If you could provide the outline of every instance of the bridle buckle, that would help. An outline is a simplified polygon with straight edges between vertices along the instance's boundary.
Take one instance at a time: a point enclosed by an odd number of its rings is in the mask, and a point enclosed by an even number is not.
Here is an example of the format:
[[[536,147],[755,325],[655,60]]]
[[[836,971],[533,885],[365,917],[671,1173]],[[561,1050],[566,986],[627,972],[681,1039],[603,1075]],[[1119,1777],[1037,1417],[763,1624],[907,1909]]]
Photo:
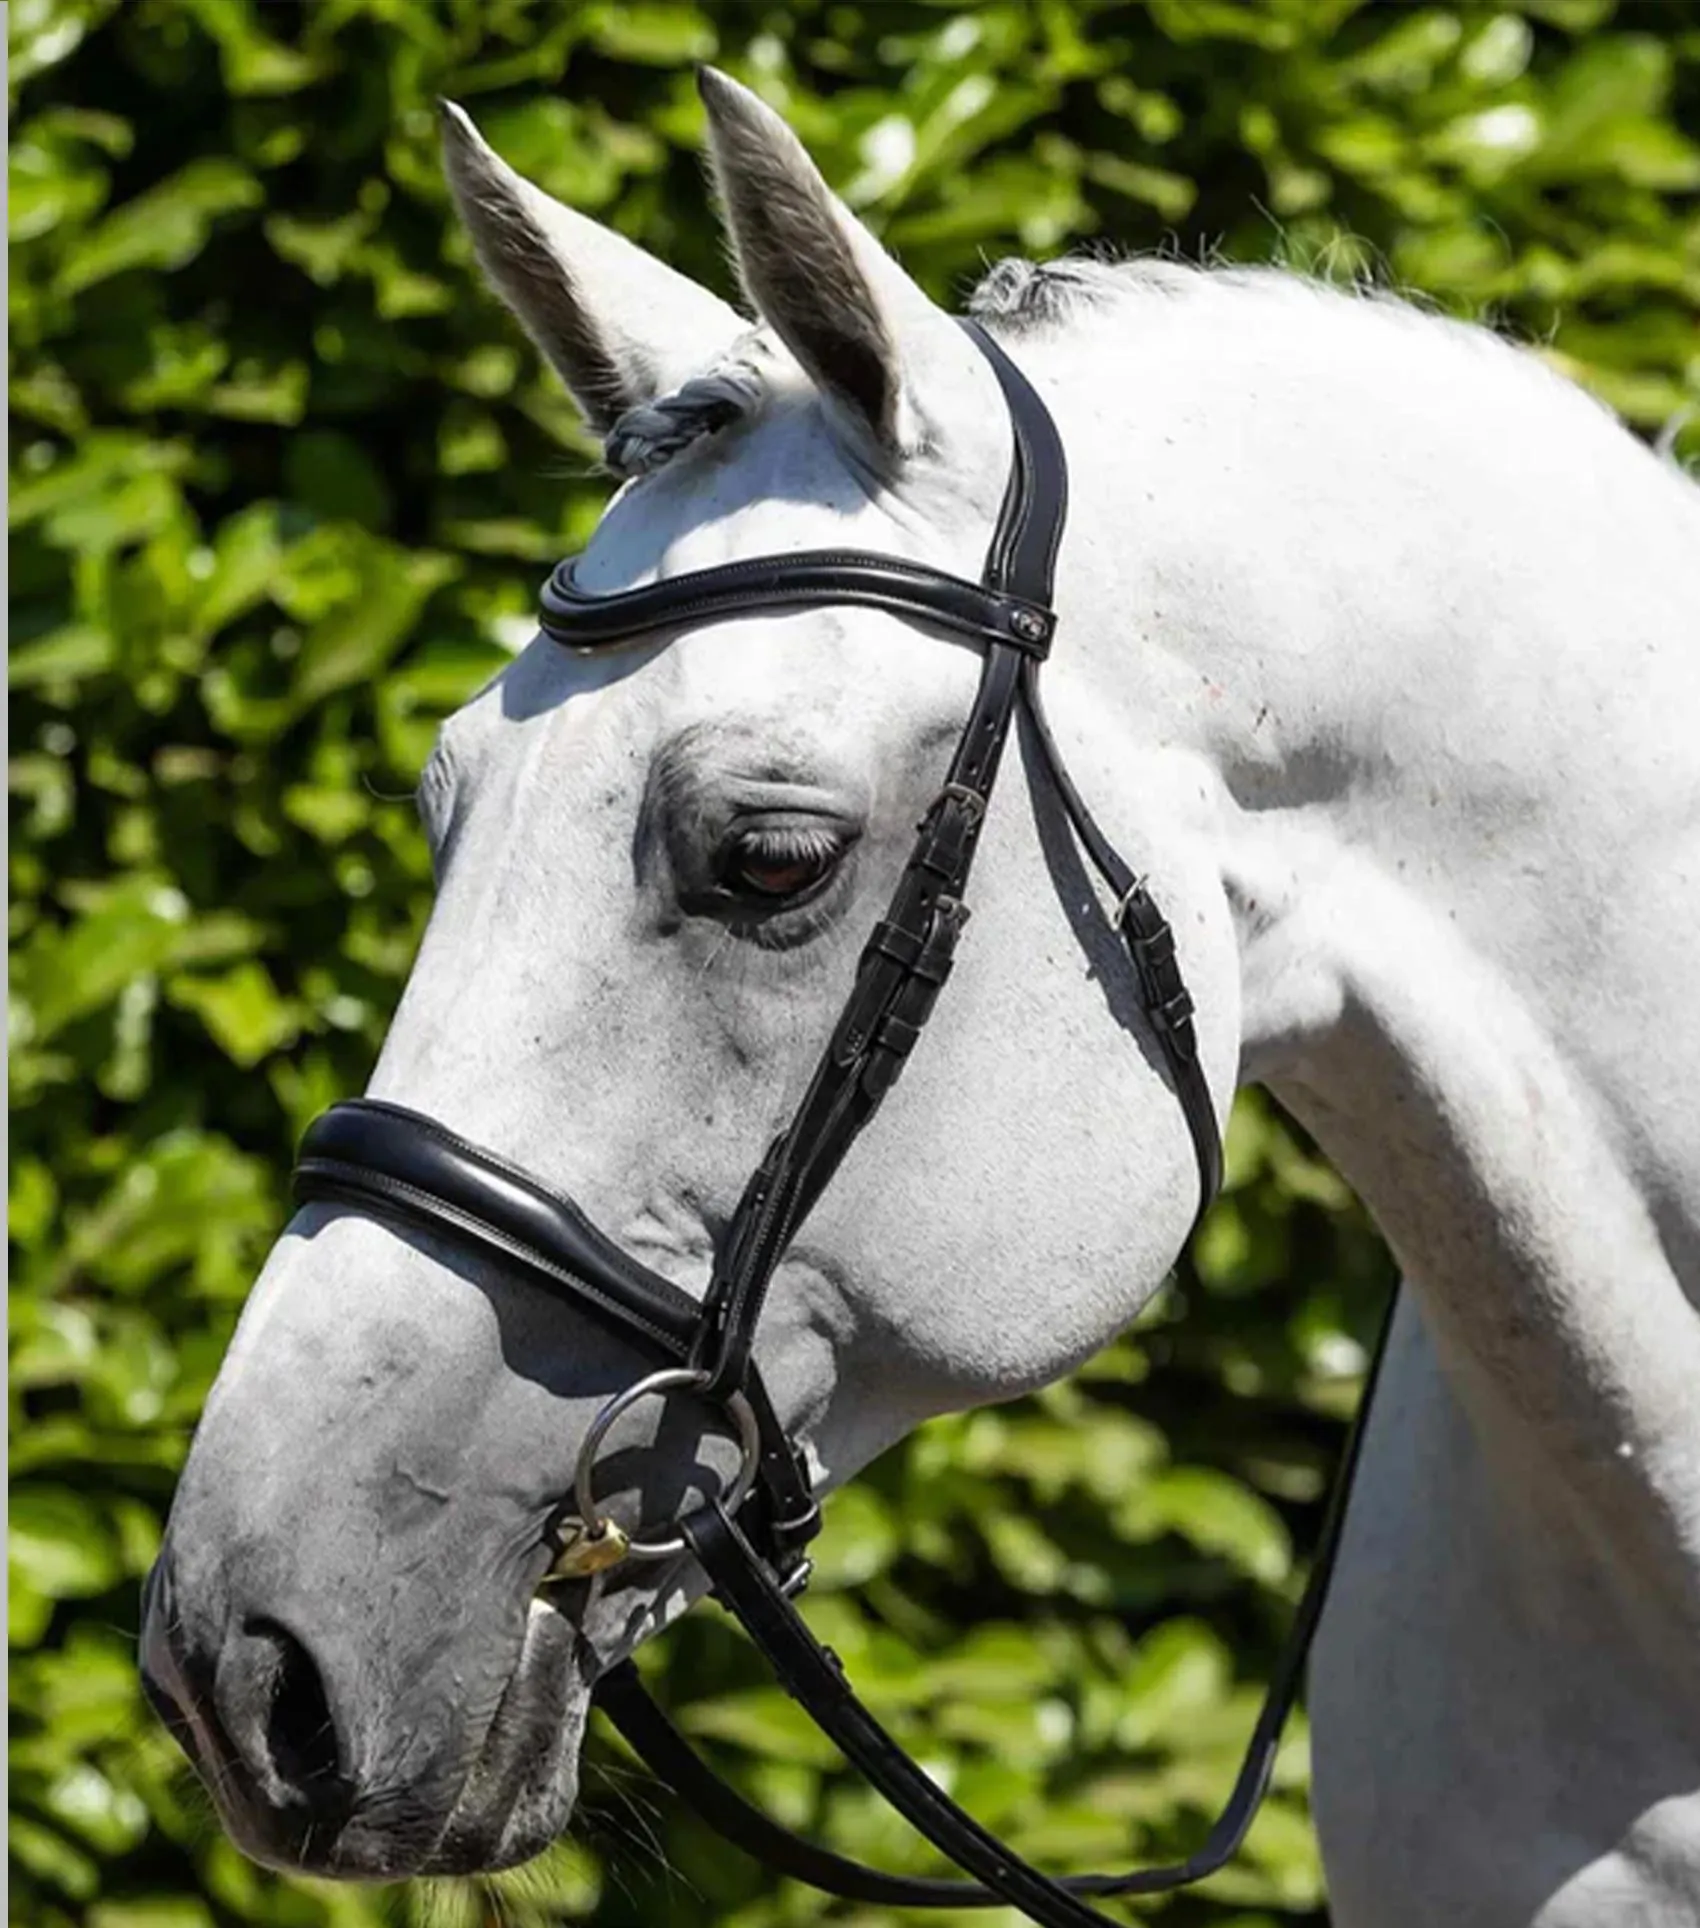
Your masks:
[[[591,1524],[577,1518],[561,1521],[557,1530],[563,1535],[561,1550],[545,1576],[546,1581],[574,1581],[588,1578],[623,1563],[631,1551],[631,1538],[617,1522],[604,1517]]]
[[[977,823],[986,815],[987,799],[979,790],[959,782],[949,781],[942,785],[934,800],[934,808],[947,801],[955,801],[965,808],[973,822]]]
[[[1148,873],[1140,873],[1116,903],[1109,916],[1110,929],[1119,932],[1123,930],[1130,907],[1135,899],[1145,894],[1148,882]]]

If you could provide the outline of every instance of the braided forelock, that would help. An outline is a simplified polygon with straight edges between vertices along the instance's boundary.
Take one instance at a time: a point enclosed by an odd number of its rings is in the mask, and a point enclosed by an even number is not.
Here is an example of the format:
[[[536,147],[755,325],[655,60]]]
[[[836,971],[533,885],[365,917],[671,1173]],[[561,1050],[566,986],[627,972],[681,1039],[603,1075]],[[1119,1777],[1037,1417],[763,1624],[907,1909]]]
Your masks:
[[[604,460],[610,471],[626,480],[653,472],[700,439],[756,412],[767,389],[766,369],[772,353],[754,332],[732,345],[726,356],[673,392],[624,411],[612,425],[604,440]]]

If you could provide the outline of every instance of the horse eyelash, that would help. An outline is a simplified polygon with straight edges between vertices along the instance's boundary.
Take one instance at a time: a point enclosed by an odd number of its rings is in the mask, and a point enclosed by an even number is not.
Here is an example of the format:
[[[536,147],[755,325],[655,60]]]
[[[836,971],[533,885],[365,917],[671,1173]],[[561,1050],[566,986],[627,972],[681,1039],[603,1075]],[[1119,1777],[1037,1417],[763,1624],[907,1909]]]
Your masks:
[[[783,826],[753,827],[736,833],[730,841],[732,849],[740,854],[758,854],[765,859],[792,862],[826,861],[841,854],[848,844],[848,839],[822,826]]]

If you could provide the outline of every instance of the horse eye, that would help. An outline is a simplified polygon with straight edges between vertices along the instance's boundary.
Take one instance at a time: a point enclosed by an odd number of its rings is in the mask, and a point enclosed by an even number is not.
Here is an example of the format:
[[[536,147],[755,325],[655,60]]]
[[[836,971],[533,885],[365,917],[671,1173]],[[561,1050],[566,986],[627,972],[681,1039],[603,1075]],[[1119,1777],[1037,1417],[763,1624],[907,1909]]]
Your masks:
[[[719,869],[722,888],[743,896],[780,902],[805,896],[829,881],[844,854],[844,844],[837,838],[817,829],[798,832],[759,832],[742,834],[729,845]]]

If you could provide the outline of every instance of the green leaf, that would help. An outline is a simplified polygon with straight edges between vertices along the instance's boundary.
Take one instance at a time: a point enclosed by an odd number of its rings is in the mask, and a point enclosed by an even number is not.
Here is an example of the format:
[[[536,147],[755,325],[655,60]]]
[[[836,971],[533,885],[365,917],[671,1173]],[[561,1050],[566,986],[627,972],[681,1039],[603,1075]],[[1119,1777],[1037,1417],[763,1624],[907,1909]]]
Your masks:
[[[106,202],[110,181],[109,173],[63,140],[43,139],[44,129],[36,122],[13,144],[9,159],[7,209],[9,241],[15,249],[45,236],[78,228]]]
[[[38,1645],[46,1635],[54,1617],[55,1602],[32,1585],[14,1561],[9,1568],[7,1634],[9,1647],[27,1649]]]
[[[297,785],[283,793],[282,806],[286,815],[322,843],[335,844],[343,842],[371,820],[372,800],[361,791],[353,791],[333,785]]]
[[[411,555],[364,538],[347,544],[340,557],[344,569],[331,604],[311,627],[296,661],[290,696],[291,708],[299,714],[334,692],[371,680],[401,646],[430,594],[460,573],[460,564],[452,557],[423,551]]]
[[[75,1751],[87,1745],[110,1743],[140,1724],[140,1689],[133,1647],[119,1634],[83,1623],[73,1626],[61,1648],[13,1663],[14,1705],[37,1722],[59,1748]]]
[[[44,517],[56,517],[91,508],[138,478],[177,474],[188,465],[192,454],[184,443],[151,440],[124,432],[97,431],[86,437],[66,460],[52,459],[47,467],[11,489],[8,507],[10,526],[20,529]]]
[[[374,463],[352,437],[334,430],[311,431],[293,438],[285,457],[285,480],[290,497],[326,521],[348,521],[375,532],[386,528],[394,516],[390,490]]]
[[[33,1040],[48,1039],[68,1023],[111,1002],[127,983],[142,975],[155,973],[172,958],[182,941],[190,916],[188,903],[173,886],[142,876],[120,882],[101,894],[95,906],[61,934],[44,928],[21,958],[21,1018]]]
[[[281,213],[266,220],[264,234],[281,258],[298,267],[321,287],[334,286],[357,259],[360,250],[369,237],[377,220],[375,212],[357,208],[343,215],[322,219],[301,219]]]
[[[9,653],[7,671],[10,687],[23,688],[61,681],[74,681],[95,675],[111,667],[114,659],[114,639],[109,631],[87,623],[71,623],[31,643],[22,645]]]
[[[991,1624],[971,1627],[953,1653],[934,1660],[928,1670],[927,1687],[936,1700],[1027,1701],[1034,1692],[1051,1682],[1050,1664],[1025,1627]]]
[[[10,1498],[8,1537],[9,1573],[50,1601],[104,1594],[122,1578],[123,1568],[109,1524],[90,1499],[70,1488],[25,1484],[14,1486]]]
[[[852,1485],[833,1495],[826,1504],[822,1534],[810,1551],[816,1567],[816,1584],[824,1589],[859,1586],[889,1566],[898,1549],[898,1530],[887,1505],[866,1487]]]
[[[591,0],[587,7],[586,33],[604,54],[613,58],[644,62],[669,67],[707,61],[717,52],[717,33],[698,6],[683,4],[665,4],[663,0]]]
[[[68,249],[56,280],[59,293],[72,296],[124,272],[145,267],[166,270],[181,268],[202,250],[219,218],[258,205],[264,197],[257,180],[234,160],[206,156],[188,164],[176,174],[117,209]]]
[[[58,1189],[46,1164],[39,1159],[24,1157],[17,1162],[13,1170],[8,1200],[8,1228],[11,1239],[21,1247],[33,1246],[46,1232],[58,1203]]]
[[[1229,1676],[1229,1663],[1221,1638],[1198,1620],[1179,1618],[1164,1622],[1140,1641],[1134,1660],[1122,1678],[1123,1710],[1119,1725],[1124,1746],[1144,1746],[1159,1738],[1183,1740],[1188,1723],[1221,1699]]]
[[[305,363],[295,359],[276,360],[252,355],[232,364],[229,379],[216,384],[206,395],[205,405],[213,412],[233,420],[291,427],[303,418],[309,389],[309,372]]]
[[[1135,1516],[1142,1524],[1162,1527],[1177,1533],[1204,1552],[1223,1557],[1248,1576],[1268,1586],[1278,1584],[1291,1572],[1291,1542],[1279,1514],[1265,1501],[1229,1475],[1202,1467],[1175,1467],[1156,1475],[1132,1503]]]
[[[1185,177],[1163,169],[1127,160],[1115,155],[1099,154],[1091,157],[1086,168],[1091,179],[1130,199],[1151,206],[1165,221],[1178,221],[1189,212],[1197,196],[1197,186]]]
[[[221,524],[204,570],[195,606],[196,621],[209,633],[221,629],[251,608],[267,594],[282,551],[278,529],[278,511],[272,503],[253,504]]]
[[[67,1278],[86,1271],[116,1292],[140,1292],[187,1265],[198,1291],[209,1296],[240,1296],[246,1289],[264,1237],[278,1228],[282,1189],[267,1184],[261,1164],[216,1136],[179,1128],[136,1150],[123,1170],[93,1202],[74,1213],[62,1265]]]
[[[22,85],[71,58],[86,37],[120,6],[122,0],[12,0],[7,9],[8,53],[8,85],[15,93]]]
[[[205,30],[218,41],[226,84],[233,95],[274,95],[294,92],[309,84],[322,69],[314,57],[270,39],[261,28],[251,0],[183,0]]]
[[[83,1759],[66,1768],[44,1791],[42,1804],[50,1815],[70,1833],[105,1856],[118,1855],[140,1843],[148,1828],[147,1807],[132,1791],[117,1784],[91,1762]],[[98,1907],[91,1912],[91,1920],[104,1912]]]
[[[505,1921],[528,1924],[530,1928],[556,1928],[563,1917],[578,1919],[592,1915],[602,1897],[604,1884],[600,1863],[589,1847],[575,1840],[559,1840],[548,1846],[540,1856],[511,1871],[497,1874],[485,1884],[492,1914]]]
[[[300,1016],[292,1004],[280,997],[268,973],[259,963],[249,959],[216,977],[180,975],[167,981],[166,997],[178,1007],[195,1013],[227,1056],[245,1069],[295,1039],[300,1029]]]
[[[71,1304],[32,1300],[19,1303],[13,1315],[13,1348],[10,1363],[11,1384],[22,1389],[76,1382],[99,1360],[101,1336],[97,1321],[87,1308]]]
[[[94,1858],[69,1843],[60,1833],[14,1810],[8,1819],[8,1851],[29,1874],[74,1902],[86,1902],[100,1890],[99,1864]]]
[[[90,1908],[88,1915],[88,1928],[214,1928],[213,1916],[204,1903],[191,1897],[164,1894],[103,1901]]]
[[[680,1724],[695,1736],[728,1742],[760,1757],[818,1767],[834,1766],[839,1758],[834,1745],[825,1737],[799,1705],[778,1688],[758,1688],[693,1703],[679,1713]]]

